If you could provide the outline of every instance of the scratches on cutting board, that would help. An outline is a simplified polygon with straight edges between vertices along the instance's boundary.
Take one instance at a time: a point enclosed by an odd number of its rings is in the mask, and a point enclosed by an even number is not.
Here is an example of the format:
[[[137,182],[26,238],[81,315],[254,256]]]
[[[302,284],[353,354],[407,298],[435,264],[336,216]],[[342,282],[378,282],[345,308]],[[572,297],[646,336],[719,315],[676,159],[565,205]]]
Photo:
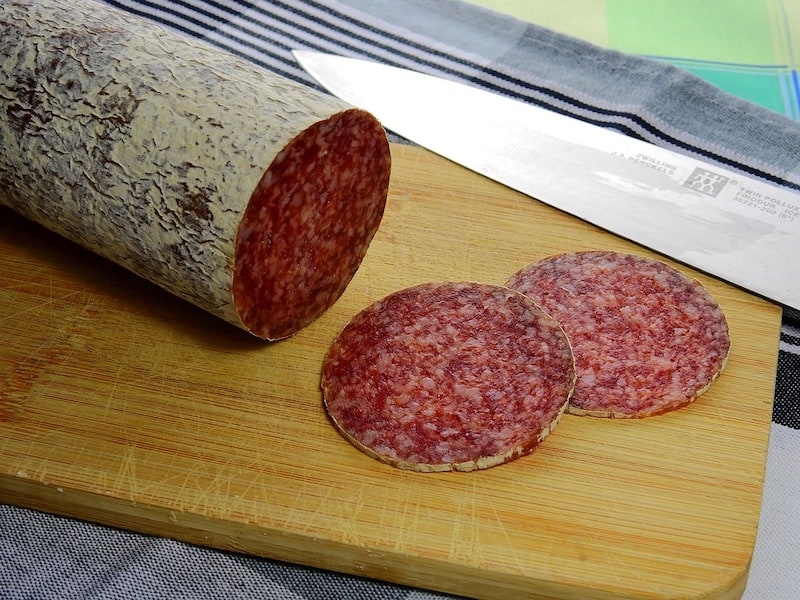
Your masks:
[[[493,549],[502,549],[501,553],[508,569],[518,574],[526,573],[525,561],[519,556],[518,545],[491,499],[490,490],[483,485],[482,474],[473,474],[459,487],[453,512],[459,516],[454,521],[450,543],[450,559],[456,563],[469,565],[479,568],[484,568],[497,560],[497,556],[488,556],[494,554]]]
[[[17,341],[14,347],[0,350],[1,363],[8,365],[0,370],[0,422],[12,421],[27,402],[31,401],[37,395],[31,393],[35,385],[47,386],[42,377],[46,373],[60,369],[69,362],[74,353],[84,350],[84,341],[95,313],[91,294],[79,291],[70,291],[59,295],[55,293],[52,285],[42,283],[35,286],[35,293],[29,297],[30,302],[24,305],[2,305],[9,310],[0,316],[0,330],[5,331],[3,337]],[[46,319],[52,324],[45,337],[33,338],[22,330],[27,319]]]

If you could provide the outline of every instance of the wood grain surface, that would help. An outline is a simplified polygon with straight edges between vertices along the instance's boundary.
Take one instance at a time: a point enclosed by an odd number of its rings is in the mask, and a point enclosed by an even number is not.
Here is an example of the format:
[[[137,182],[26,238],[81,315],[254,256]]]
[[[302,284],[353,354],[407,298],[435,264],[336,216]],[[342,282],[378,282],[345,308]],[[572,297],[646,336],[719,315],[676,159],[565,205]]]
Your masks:
[[[739,598],[744,588],[759,515],[777,358],[781,309],[728,285],[678,265],[704,282],[729,317],[733,346],[727,369],[706,395],[684,410],[644,420],[605,420],[566,415],[555,431],[532,455],[483,472],[422,474],[397,470],[373,460],[347,443],[328,422],[322,406],[318,380],[324,354],[337,333],[356,312],[384,294],[425,281],[472,280],[500,284],[525,264],[562,250],[609,249],[654,254],[418,149],[394,145],[393,179],[384,222],[357,276],[339,302],[320,319],[291,339],[271,344],[261,342],[4,209],[0,210],[0,501],[185,541],[480,598],[603,599]]]

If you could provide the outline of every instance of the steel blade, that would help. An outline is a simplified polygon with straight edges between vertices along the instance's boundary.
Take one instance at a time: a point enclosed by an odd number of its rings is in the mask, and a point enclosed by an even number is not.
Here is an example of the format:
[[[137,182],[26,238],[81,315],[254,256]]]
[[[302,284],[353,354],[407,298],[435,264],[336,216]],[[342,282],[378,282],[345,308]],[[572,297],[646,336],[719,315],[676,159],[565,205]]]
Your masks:
[[[800,194],[553,112],[457,82],[374,62],[309,51],[294,51],[295,58],[329,92],[374,114],[387,129],[464,166],[545,203],[654,250],[794,309],[800,308]]]

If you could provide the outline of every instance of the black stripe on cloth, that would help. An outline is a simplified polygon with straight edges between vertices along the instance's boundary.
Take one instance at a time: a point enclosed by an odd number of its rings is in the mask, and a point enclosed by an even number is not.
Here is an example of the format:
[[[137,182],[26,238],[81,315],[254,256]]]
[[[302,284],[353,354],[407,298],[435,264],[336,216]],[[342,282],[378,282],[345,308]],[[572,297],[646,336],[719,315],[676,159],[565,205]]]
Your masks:
[[[299,47],[363,57],[398,66],[423,68],[428,72],[479,85],[483,88],[643,140],[680,150],[784,187],[800,190],[800,185],[758,168],[677,138],[650,123],[642,115],[602,108],[546,87],[534,84],[494,69],[483,68],[463,58],[451,55],[379,28],[315,0],[261,3],[233,0],[225,4],[211,0],[177,0],[153,2],[146,0],[105,0],[111,5],[209,42],[290,79],[319,88],[293,60],[289,50]]]
[[[784,322],[781,329],[779,354],[778,359],[778,370],[775,393],[775,402],[773,406],[773,422],[795,429],[800,430],[800,322],[798,318],[800,311],[790,309],[784,311]]]
[[[800,338],[796,337],[792,340],[782,334],[781,339],[784,344],[794,343],[791,350],[783,350],[779,352],[775,397],[772,419],[773,422],[795,429],[800,430],[800,403],[798,399],[800,395],[800,353]]]

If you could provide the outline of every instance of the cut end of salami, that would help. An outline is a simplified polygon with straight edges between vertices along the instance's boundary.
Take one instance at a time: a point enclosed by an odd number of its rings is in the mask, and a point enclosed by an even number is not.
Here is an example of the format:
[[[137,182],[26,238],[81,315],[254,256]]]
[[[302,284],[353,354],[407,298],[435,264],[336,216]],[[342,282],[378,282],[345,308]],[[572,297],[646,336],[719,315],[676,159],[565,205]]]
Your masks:
[[[391,163],[389,146],[383,127],[368,113],[354,108],[337,114],[310,127],[295,137],[275,158],[250,199],[237,233],[233,288],[234,303],[244,326],[263,339],[281,339],[292,335],[318,317],[338,299],[356,272],[381,221],[387,195]]]
[[[576,377],[571,348],[560,326],[524,295],[503,287],[474,283],[421,284],[395,293],[363,310],[341,331],[325,359],[321,383],[328,415],[346,439],[371,456],[399,468],[425,472],[440,471],[470,471],[494,466],[531,452],[555,427],[566,407]]]
[[[577,368],[577,381],[568,409],[569,413],[604,417],[646,417],[674,410],[692,402],[714,382],[725,366],[730,348],[728,324],[720,306],[701,285],[665,263],[642,257],[618,253],[590,251],[557,255],[528,266],[514,275],[506,284],[529,297],[560,323],[572,344]]]

